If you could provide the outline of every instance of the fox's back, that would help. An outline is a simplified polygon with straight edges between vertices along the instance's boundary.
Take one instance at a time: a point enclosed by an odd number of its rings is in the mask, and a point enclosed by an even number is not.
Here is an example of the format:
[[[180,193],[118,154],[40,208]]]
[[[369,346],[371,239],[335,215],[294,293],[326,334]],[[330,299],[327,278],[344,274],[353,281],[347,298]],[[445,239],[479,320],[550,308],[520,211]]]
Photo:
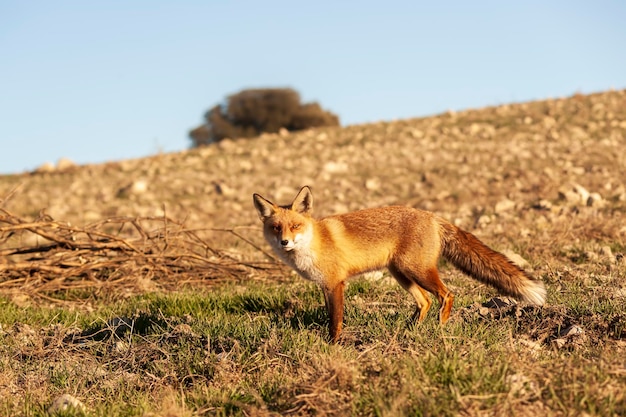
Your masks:
[[[327,256],[341,256],[348,262],[367,266],[366,269],[374,269],[386,266],[392,257],[401,255],[425,257],[430,259],[439,255],[440,242],[438,222],[432,213],[404,206],[389,206],[378,208],[372,208],[326,217],[318,221],[316,229],[317,236],[320,241],[318,250],[325,252]]]
[[[374,240],[383,239],[389,239],[391,233],[398,233],[403,232],[407,233],[416,230],[419,234],[423,234],[435,224],[433,213],[405,206],[387,206],[385,207],[369,208],[342,214],[338,214],[321,219],[320,222],[337,221],[341,222],[345,228],[346,233],[350,235],[357,235],[364,239],[366,237]]]

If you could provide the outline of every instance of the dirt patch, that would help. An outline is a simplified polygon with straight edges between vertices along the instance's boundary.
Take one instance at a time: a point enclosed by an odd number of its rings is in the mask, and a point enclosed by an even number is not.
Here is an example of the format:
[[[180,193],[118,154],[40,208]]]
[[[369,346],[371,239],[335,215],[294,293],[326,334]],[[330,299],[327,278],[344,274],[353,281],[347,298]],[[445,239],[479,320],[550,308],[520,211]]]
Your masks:
[[[496,297],[482,304],[475,303],[460,312],[464,320],[485,320],[494,321],[506,319],[514,321],[514,335],[525,337],[535,343],[560,349],[575,349],[590,345],[598,345],[613,341],[626,339],[626,312],[616,312],[610,315],[608,321],[606,315],[598,314],[583,314],[563,305],[529,306],[521,305],[509,298]]]

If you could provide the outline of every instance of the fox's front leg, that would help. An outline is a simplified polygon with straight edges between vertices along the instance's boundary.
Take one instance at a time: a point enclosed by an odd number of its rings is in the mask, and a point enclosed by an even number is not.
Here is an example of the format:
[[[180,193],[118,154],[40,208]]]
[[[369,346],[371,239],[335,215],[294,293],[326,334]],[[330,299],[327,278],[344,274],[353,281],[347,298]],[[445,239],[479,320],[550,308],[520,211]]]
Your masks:
[[[344,294],[345,284],[343,281],[332,287],[324,286],[323,289],[327,311],[329,316],[329,331],[331,342],[336,343],[339,339],[341,333],[344,309]]]

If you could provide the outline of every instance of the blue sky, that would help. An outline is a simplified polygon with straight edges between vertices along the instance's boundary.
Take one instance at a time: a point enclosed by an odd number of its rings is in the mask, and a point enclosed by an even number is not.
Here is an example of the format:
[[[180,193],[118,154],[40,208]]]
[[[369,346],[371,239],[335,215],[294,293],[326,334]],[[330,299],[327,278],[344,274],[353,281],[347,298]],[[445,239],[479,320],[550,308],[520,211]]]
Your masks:
[[[188,131],[201,123],[204,112],[228,95],[249,87],[292,87],[300,92],[304,101],[316,101],[339,115],[343,125],[430,115],[446,111],[607,90],[626,88],[626,2],[622,1],[431,1],[240,1],[212,0],[198,1],[57,1],[1,0],[0,11],[0,173],[19,173],[65,157],[82,164],[111,161],[185,149],[189,146]]]

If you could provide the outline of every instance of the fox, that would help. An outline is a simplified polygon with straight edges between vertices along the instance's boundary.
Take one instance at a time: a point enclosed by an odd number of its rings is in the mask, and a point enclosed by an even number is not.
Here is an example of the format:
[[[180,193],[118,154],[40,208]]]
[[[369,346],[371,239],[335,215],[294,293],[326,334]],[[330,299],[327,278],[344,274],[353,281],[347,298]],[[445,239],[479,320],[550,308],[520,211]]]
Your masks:
[[[439,322],[443,325],[448,321],[453,305],[454,295],[440,279],[437,265],[441,256],[470,277],[493,287],[502,294],[538,306],[545,304],[546,292],[544,284],[530,275],[503,254],[490,248],[469,232],[463,230],[432,212],[400,205],[371,208],[325,217],[317,220],[312,217],[313,198],[310,186],[303,186],[290,204],[279,206],[258,194],[253,194],[253,203],[263,226],[263,236],[276,255],[302,277],[317,284],[322,290],[329,319],[329,335],[331,342],[336,343],[340,340],[343,324],[345,284],[349,277],[386,268],[404,290],[413,297],[417,307],[410,322],[422,323],[432,304],[429,292],[439,301]]]

